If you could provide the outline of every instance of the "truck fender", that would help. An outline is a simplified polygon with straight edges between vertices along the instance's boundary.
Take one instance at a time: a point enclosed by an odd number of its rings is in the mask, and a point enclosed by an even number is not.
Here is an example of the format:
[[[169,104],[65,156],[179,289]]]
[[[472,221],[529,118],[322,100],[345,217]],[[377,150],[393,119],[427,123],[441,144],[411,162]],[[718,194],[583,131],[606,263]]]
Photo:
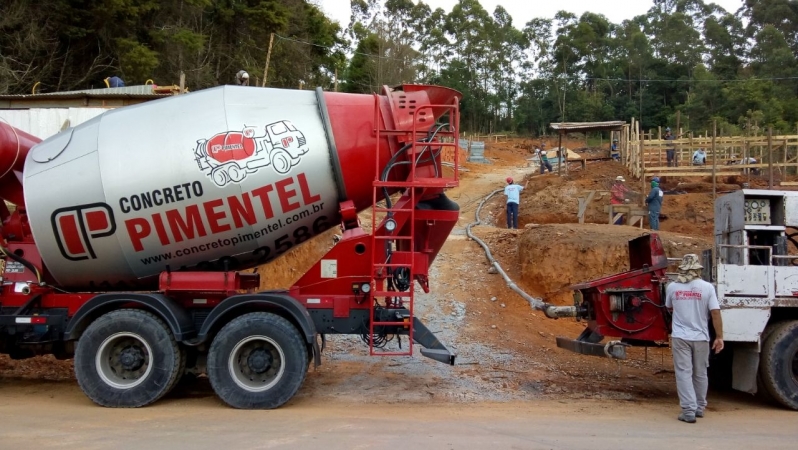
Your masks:
[[[189,314],[181,307],[167,297],[161,294],[123,293],[109,293],[97,295],[80,307],[68,322],[65,332],[65,340],[74,340],[79,338],[81,332],[85,329],[89,322],[100,315],[124,304],[135,304],[145,307],[167,323],[175,338],[179,342],[192,338],[195,334],[194,324]]]
[[[265,292],[254,294],[244,294],[228,297],[213,309],[204,322],[197,336],[196,345],[205,342],[212,330],[218,328],[217,324],[224,324],[230,320],[223,320],[226,316],[231,319],[238,315],[233,311],[247,312],[253,310],[281,311],[292,322],[298,326],[307,343],[312,346],[315,366],[320,365],[320,351],[316,337],[315,325],[307,309],[294,298],[283,292]]]

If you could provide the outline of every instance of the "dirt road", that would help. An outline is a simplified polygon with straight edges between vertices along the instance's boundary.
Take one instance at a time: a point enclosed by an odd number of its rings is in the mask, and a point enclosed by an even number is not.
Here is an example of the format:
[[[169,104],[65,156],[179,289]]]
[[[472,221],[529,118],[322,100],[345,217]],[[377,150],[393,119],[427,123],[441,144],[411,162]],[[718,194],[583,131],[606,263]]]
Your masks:
[[[16,382],[12,384],[3,381],[0,385],[0,448],[163,449],[355,449],[378,448],[477,449],[482,448],[505,449],[669,449],[676,448],[711,449],[794,448],[798,433],[795,427],[795,413],[753,404],[743,396],[713,394],[707,417],[692,426],[675,420],[677,409],[675,399],[662,399],[645,403],[598,400],[543,400],[501,403],[430,404],[425,402],[406,402],[390,404],[357,404],[343,398],[325,399],[301,397],[276,411],[240,411],[225,407],[215,398],[209,387],[202,384],[188,392],[177,393],[151,407],[134,410],[115,410],[95,407],[72,382]]]

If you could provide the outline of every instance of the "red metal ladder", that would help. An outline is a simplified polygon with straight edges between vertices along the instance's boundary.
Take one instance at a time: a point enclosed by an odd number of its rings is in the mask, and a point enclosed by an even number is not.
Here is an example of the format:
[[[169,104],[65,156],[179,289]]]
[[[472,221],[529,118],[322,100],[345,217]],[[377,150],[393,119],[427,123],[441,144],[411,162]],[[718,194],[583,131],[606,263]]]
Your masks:
[[[415,244],[415,210],[417,190],[414,181],[414,163],[409,180],[401,182],[379,181],[379,171],[373,185],[372,228],[372,289],[370,300],[369,350],[371,355],[394,356],[407,356],[413,353],[413,323],[416,285],[415,280],[416,271],[414,254]],[[406,348],[400,351],[375,351],[375,329],[379,332],[382,327],[396,327],[402,327],[407,330],[408,344]],[[407,189],[402,197],[390,208],[378,205],[377,200],[382,194],[382,189]],[[375,314],[382,308],[406,308],[409,312],[406,317],[383,318],[379,320]],[[406,291],[397,290],[396,279],[393,273],[403,269],[407,272],[403,276],[409,285]],[[397,228],[392,232],[388,232],[382,224],[389,218],[393,219]],[[394,290],[389,290],[389,279],[393,284]],[[378,304],[379,300],[383,300],[383,304]],[[388,259],[389,252],[393,255]]]
[[[417,266],[416,234],[416,210],[417,200],[423,197],[426,188],[445,188],[457,186],[459,177],[457,169],[459,161],[457,147],[458,133],[451,124],[459,122],[459,106],[455,103],[451,105],[431,105],[417,109],[447,108],[450,115],[450,132],[440,134],[453,136],[452,142],[434,142],[424,141],[418,138],[426,134],[417,130],[418,123],[414,121],[412,130],[404,131],[376,129],[377,144],[375,150],[377,155],[373,187],[371,249],[372,255],[369,334],[369,355],[390,356],[408,356],[413,354],[414,318]],[[382,133],[395,135],[400,134],[410,135],[410,147],[406,153],[410,166],[407,179],[403,181],[380,180],[380,146]],[[433,178],[416,177],[416,169],[419,158],[419,149],[432,152],[432,147],[453,147],[455,151],[453,179],[445,178],[442,172]],[[382,332],[382,327],[401,327],[407,332],[408,344],[402,351],[375,351],[388,342],[377,342],[375,348],[375,331]],[[408,272],[404,275],[409,285],[405,291],[388,289],[388,279],[395,280],[393,272],[403,268]],[[398,201],[390,207],[378,205],[378,199],[383,197],[383,189],[404,191]],[[377,312],[384,308],[406,308],[408,313],[401,317],[377,317]],[[383,123],[379,100],[375,95],[375,124]],[[394,232],[388,232],[383,225],[387,218],[392,218],[396,224]],[[393,252],[389,261],[385,249],[389,244]]]

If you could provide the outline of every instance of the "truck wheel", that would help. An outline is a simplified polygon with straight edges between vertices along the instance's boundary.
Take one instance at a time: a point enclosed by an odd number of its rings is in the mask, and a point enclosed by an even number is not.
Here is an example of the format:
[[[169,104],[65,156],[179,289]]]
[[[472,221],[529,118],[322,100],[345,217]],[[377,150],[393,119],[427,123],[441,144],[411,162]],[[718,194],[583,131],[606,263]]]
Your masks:
[[[179,364],[177,368],[177,374],[171,384],[167,389],[165,394],[167,394],[173,390],[180,382],[186,372],[187,357],[185,349],[178,343],[178,354],[180,358]]]
[[[282,148],[276,148],[272,150],[271,157],[271,163],[274,169],[280,174],[285,174],[289,172],[292,166],[291,160],[290,156],[286,150]]]
[[[107,313],[91,323],[79,339],[75,355],[75,372],[78,383],[85,394],[98,405],[109,407],[139,407],[148,405],[159,399],[173,387],[183,363],[182,353],[169,328],[156,316],[146,311],[127,309]]]
[[[233,182],[239,182],[243,180],[246,176],[246,172],[242,170],[236,165],[230,165],[226,173]]]
[[[763,381],[763,368],[764,358],[760,357],[760,362],[756,377],[757,389],[756,396],[765,403],[773,405],[778,404],[778,403],[769,392]],[[769,336],[784,323],[782,322],[770,322],[763,331],[760,337],[761,346],[764,346],[765,342],[767,342]]]
[[[224,187],[230,180],[230,178],[226,171],[223,167],[218,167],[211,171],[211,177],[213,182],[219,187]]]
[[[798,321],[790,321],[779,325],[766,340],[762,350],[760,364],[761,381],[768,393],[779,403],[792,409],[798,410]]]
[[[305,379],[308,367],[307,346],[297,329],[285,319],[272,313],[257,312],[240,316],[224,326],[214,339],[209,351],[207,365],[207,373],[214,391],[226,403],[234,408],[247,409],[271,409],[281,406],[293,397]]]

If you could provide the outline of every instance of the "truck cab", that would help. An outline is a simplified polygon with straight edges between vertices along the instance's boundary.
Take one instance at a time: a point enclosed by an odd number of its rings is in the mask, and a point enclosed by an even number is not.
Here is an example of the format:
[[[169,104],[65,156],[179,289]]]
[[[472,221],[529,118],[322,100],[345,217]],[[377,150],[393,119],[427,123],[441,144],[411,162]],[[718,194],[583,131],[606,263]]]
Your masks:
[[[734,389],[751,393],[763,390],[779,402],[794,409],[798,409],[798,264],[798,247],[795,238],[798,233],[798,192],[786,191],[745,189],[718,198],[715,203],[714,257],[705,256],[705,261],[711,264],[709,274],[716,285],[723,323],[724,338],[731,352],[731,382]]]

